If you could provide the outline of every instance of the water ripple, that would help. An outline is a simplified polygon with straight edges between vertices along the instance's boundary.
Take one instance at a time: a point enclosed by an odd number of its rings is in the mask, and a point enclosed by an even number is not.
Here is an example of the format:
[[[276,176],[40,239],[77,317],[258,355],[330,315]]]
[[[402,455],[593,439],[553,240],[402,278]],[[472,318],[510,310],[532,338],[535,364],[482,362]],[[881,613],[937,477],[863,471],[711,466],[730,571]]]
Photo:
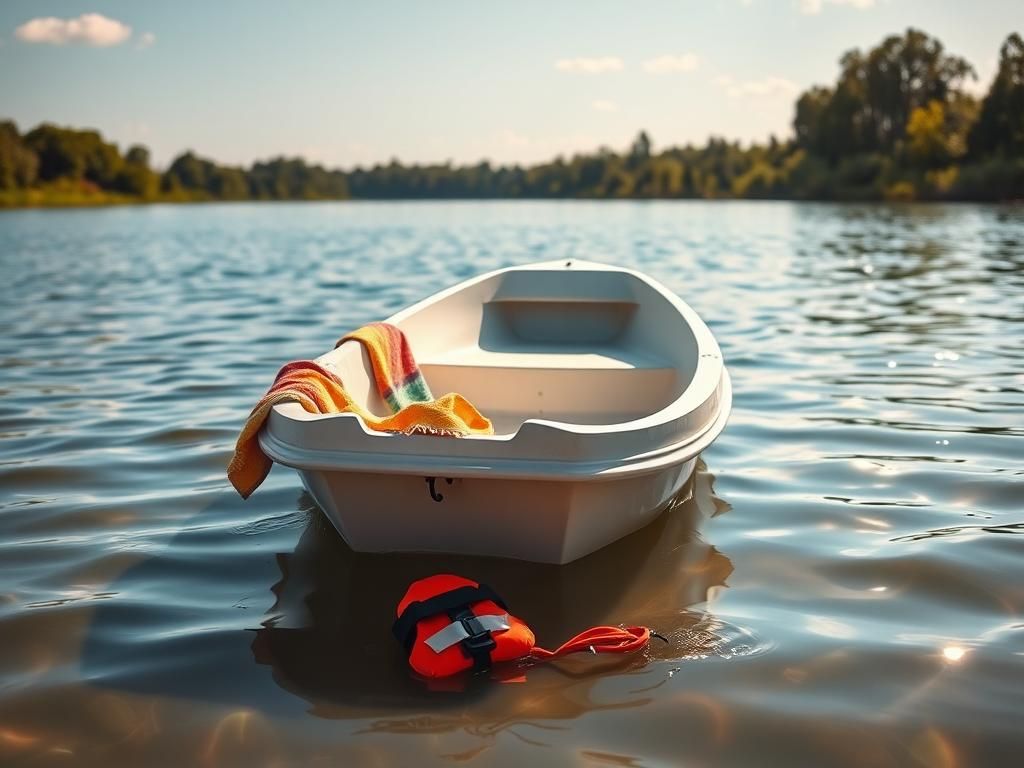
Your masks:
[[[85,764],[448,764],[558,764],[1001,765],[1020,752],[1020,680],[1024,677],[1023,428],[1024,220],[1020,207],[832,205],[772,203],[512,203],[232,205],[0,213],[0,706],[0,764],[36,764],[70,756]],[[343,332],[485,270],[532,260],[602,259],[645,270],[677,291],[707,320],[723,348],[736,391],[733,418],[679,504],[652,526],[564,569],[464,558],[361,556],[346,548],[289,471],[278,469],[248,503],[233,495],[222,475],[239,425],[284,360],[320,354]],[[670,640],[629,659],[575,659],[441,691],[410,678],[389,634],[395,602],[409,580],[439,570],[463,571],[492,583],[549,647],[596,623],[652,625]]]

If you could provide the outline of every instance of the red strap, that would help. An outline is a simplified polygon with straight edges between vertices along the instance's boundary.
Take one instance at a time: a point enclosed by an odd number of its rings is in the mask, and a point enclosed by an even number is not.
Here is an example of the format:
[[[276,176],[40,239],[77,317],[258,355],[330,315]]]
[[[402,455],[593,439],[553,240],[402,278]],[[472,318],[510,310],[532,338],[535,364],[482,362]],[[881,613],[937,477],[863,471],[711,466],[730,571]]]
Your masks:
[[[577,652],[606,653],[628,653],[643,649],[649,644],[652,633],[649,628],[636,626],[624,627],[598,626],[584,631],[553,651],[534,646],[530,653],[530,658],[537,660],[549,660]]]

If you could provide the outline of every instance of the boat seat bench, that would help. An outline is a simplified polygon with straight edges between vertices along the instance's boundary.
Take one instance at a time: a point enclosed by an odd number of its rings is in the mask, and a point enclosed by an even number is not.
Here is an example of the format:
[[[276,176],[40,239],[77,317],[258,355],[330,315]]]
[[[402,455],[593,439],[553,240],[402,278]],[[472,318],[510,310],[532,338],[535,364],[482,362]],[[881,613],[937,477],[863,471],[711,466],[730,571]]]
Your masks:
[[[613,348],[595,347],[572,351],[558,349],[540,352],[535,349],[489,351],[471,346],[421,364],[421,369],[434,394],[456,391],[466,397],[494,422],[496,434],[513,433],[526,419],[535,418],[584,424],[619,423],[642,417],[667,405],[677,397],[681,389],[677,370],[655,359]]]
[[[667,369],[672,367],[665,362],[649,355],[615,346],[605,345],[571,346],[523,344],[506,346],[498,350],[483,349],[478,346],[467,346],[427,360],[420,361],[420,368],[457,367],[521,368],[539,370],[553,369],[588,370],[600,370]]]

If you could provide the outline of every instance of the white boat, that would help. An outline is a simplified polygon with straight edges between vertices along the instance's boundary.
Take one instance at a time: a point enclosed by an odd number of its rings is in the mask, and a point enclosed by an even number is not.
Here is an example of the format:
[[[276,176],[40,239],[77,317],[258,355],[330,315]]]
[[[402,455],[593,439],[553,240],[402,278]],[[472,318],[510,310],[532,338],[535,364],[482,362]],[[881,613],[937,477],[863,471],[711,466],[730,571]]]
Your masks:
[[[494,435],[453,438],[376,432],[355,414],[310,414],[295,403],[276,405],[259,437],[263,450],[274,461],[297,469],[309,491],[353,550],[368,552],[437,552],[486,555],[561,564],[580,558],[650,523],[669,504],[692,473],[698,456],[723,430],[731,408],[731,383],[718,345],[707,326],[687,304],[659,283],[637,271],[573,260],[502,269],[465,281],[399,312],[386,320],[404,330],[433,394],[460,392],[494,423]],[[339,376],[350,394],[374,414],[390,413],[376,390],[368,356],[359,342],[347,342],[316,361]]]

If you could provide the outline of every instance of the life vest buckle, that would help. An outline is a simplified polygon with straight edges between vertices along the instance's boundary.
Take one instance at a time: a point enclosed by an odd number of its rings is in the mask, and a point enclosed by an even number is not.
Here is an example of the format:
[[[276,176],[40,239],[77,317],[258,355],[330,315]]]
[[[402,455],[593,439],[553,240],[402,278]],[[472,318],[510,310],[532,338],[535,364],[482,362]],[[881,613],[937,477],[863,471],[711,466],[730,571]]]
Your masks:
[[[490,630],[486,628],[478,617],[467,606],[449,615],[453,622],[457,622],[469,636],[464,638],[459,643],[468,657],[473,660],[473,672],[477,673],[488,670],[491,665],[491,653],[496,647],[496,642],[492,635]]]
[[[471,615],[458,619],[469,636],[461,642],[470,647],[481,647],[489,641],[492,646],[494,642],[489,630],[484,627],[478,617],[474,614],[470,613]],[[478,642],[482,639],[483,643]]]

